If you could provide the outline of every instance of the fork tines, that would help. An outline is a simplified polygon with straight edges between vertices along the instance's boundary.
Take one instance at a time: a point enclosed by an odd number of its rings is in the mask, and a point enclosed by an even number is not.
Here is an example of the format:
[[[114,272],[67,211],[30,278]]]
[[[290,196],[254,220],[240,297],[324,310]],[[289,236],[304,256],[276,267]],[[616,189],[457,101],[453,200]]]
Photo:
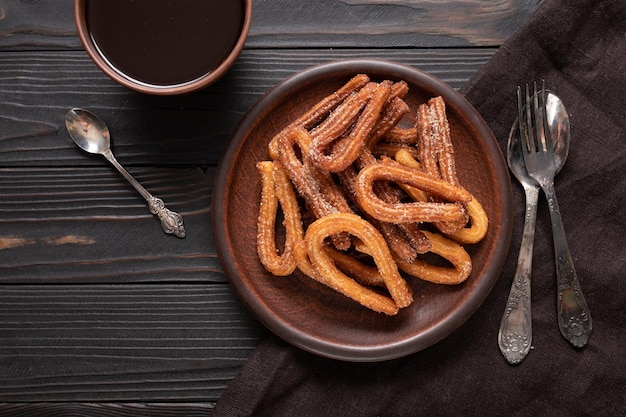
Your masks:
[[[542,80],[541,91],[539,95],[537,91],[537,82],[533,82],[533,94],[531,98],[528,84],[525,85],[525,98],[522,97],[522,89],[519,85],[517,91],[518,109],[518,116],[519,128],[521,137],[526,145],[526,149],[531,153],[542,151],[548,151],[551,147],[548,120],[546,110],[545,80]]]

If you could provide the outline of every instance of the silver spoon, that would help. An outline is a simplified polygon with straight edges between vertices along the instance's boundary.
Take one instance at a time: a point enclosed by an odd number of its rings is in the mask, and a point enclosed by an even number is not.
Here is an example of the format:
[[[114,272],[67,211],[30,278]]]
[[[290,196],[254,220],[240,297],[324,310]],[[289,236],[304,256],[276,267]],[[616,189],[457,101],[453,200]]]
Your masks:
[[[66,126],[70,136],[80,148],[90,153],[103,155],[133,186],[147,201],[151,213],[157,215],[160,220],[164,232],[181,238],[185,238],[185,231],[182,216],[166,208],[162,200],[153,196],[130,175],[118,162],[115,158],[110,148],[110,134],[107,126],[102,120],[92,113],[86,110],[75,108],[68,111],[65,118]]]
[[[538,197],[540,189],[539,185],[526,171],[521,145],[518,120],[516,118],[509,136],[507,154],[507,160],[510,169],[524,188],[526,202],[525,219],[517,266],[505,311],[501,321],[498,337],[498,343],[501,351],[509,363],[516,364],[522,361],[529,352],[532,341],[531,308],[531,278],[532,260]],[[567,159],[570,139],[569,120],[567,112],[561,100],[554,94],[548,92],[546,100],[546,108],[551,135],[553,139],[555,160],[558,173]]]

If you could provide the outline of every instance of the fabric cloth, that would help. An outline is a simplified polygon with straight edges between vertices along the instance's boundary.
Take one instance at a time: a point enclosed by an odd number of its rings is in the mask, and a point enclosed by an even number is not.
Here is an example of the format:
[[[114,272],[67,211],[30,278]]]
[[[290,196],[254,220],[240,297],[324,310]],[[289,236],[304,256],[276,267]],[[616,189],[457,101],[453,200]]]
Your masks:
[[[624,196],[626,189],[626,3],[622,0],[545,0],[530,19],[497,52],[461,90],[488,122],[504,152],[516,111],[516,86],[545,78],[547,87],[561,98],[570,114],[572,141],[568,160],[555,182],[557,193],[572,256],[594,321],[593,333],[586,348],[576,350],[559,333],[556,320],[556,284],[550,220],[545,197],[540,194],[532,285],[533,347],[521,365],[509,365],[498,349],[497,335],[516,264],[523,224],[524,198],[522,187],[512,178],[515,219],[510,252],[500,278],[484,304],[463,326],[441,342],[425,350],[404,358],[378,363],[348,363],[319,357],[294,347],[271,334],[257,347],[217,404],[211,416],[369,416],[626,416],[626,212]]]

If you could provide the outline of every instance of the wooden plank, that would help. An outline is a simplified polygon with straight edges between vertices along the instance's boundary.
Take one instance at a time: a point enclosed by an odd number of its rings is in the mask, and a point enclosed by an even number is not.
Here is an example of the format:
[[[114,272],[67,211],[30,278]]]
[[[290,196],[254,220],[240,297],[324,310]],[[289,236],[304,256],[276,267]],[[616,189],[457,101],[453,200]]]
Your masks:
[[[187,232],[185,240],[163,233],[158,218],[149,212],[146,202],[114,169],[105,166],[85,168],[49,168],[34,170],[26,168],[0,169],[0,283],[71,283],[204,282],[225,282],[213,243],[209,215],[214,169],[203,170],[198,168],[134,168],[130,170],[150,192],[163,199],[167,206],[183,216]]]
[[[216,400],[264,332],[260,325],[248,314],[226,285],[177,285],[118,285],[0,286],[0,402],[64,401],[68,402],[93,401],[139,401],[143,402],[164,401],[190,402]]]
[[[15,50],[69,49],[77,49],[81,48],[80,42],[76,34],[76,30],[73,21],[73,0],[58,1],[52,0],[44,1],[5,1],[0,4],[0,51]]]
[[[272,47],[289,48],[334,47],[439,47],[498,46],[536,9],[541,0],[524,1],[512,0],[494,2],[490,0],[423,1],[399,0],[392,1],[374,0],[329,0],[314,2],[303,0],[296,1],[254,0],[253,5],[253,21],[246,47],[255,49]],[[41,50],[82,49],[74,26],[72,0],[44,0],[40,1],[3,2],[0,6],[0,50]]]
[[[0,412],[5,416],[34,417],[65,416],[95,416],[122,417],[134,417],[139,416],[162,417],[182,416],[189,417],[205,417],[209,415],[215,404],[208,402],[178,403],[174,402],[160,403],[70,403],[41,402],[43,403],[0,403]]]
[[[202,166],[215,165],[222,151],[242,117],[259,98],[280,81],[305,68],[334,60],[364,58],[392,60],[424,70],[458,88],[496,51],[492,48],[467,49],[406,49],[374,50],[370,49],[245,51],[230,72],[216,84],[199,93],[174,97],[155,97],[134,92],[119,86],[103,74],[81,52],[13,52],[0,54],[0,167],[35,166],[103,166],[102,158],[91,156],[76,148],[66,132],[64,122],[65,113],[72,107],[83,107],[93,111],[105,120],[111,131],[114,151],[124,165],[181,165]]]
[[[463,47],[472,46],[491,47],[499,45],[508,38],[518,25],[530,16],[541,0],[526,1],[512,0],[495,2],[490,0],[474,1],[461,0],[457,1],[365,0],[337,0],[320,2],[260,0],[254,2],[255,12],[248,47],[265,47],[269,45],[276,47],[383,47]]]

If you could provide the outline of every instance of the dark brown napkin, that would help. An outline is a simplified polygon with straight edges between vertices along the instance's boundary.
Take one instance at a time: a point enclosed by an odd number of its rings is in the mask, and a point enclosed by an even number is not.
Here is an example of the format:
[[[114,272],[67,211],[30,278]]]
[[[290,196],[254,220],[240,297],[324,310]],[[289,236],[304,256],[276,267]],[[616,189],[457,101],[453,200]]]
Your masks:
[[[550,220],[543,193],[539,205],[532,288],[533,348],[526,359],[516,367],[508,364],[497,347],[497,333],[515,268],[523,223],[524,192],[513,178],[515,218],[511,249],[501,276],[485,303],[459,330],[427,350],[400,359],[379,363],[347,363],[318,357],[294,347],[271,335],[256,348],[214,409],[212,416],[511,416],[626,416],[626,126],[626,3],[622,0],[545,0],[532,17],[461,90],[490,125],[504,152],[509,131],[516,116],[516,85],[542,79],[563,100],[571,116],[572,141],[568,160],[555,183],[572,256],[594,320],[593,334],[585,349],[575,349],[559,333],[556,320],[556,288]]]

